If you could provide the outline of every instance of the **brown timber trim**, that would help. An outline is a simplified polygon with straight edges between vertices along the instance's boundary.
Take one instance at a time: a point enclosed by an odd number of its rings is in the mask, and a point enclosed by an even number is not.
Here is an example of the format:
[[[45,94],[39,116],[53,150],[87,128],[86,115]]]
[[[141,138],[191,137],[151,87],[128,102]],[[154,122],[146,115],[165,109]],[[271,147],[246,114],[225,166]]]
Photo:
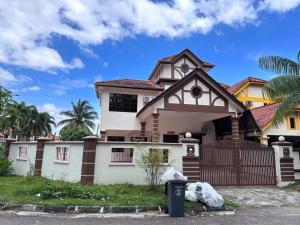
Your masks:
[[[140,123],[141,125],[141,137],[145,137],[146,133],[146,122],[142,122]]]
[[[95,136],[88,136],[84,138],[83,154],[82,161],[81,179],[81,183],[86,184],[93,184],[94,182],[94,172],[95,166],[96,150],[97,142],[98,138]]]
[[[295,179],[294,161],[294,159],[292,158],[281,158],[280,161],[281,177],[282,181],[294,181]]]
[[[44,146],[47,141],[51,141],[51,138],[43,137],[41,137],[37,139],[37,145],[35,161],[35,175],[37,176],[41,176],[42,165],[43,163],[43,158]]]

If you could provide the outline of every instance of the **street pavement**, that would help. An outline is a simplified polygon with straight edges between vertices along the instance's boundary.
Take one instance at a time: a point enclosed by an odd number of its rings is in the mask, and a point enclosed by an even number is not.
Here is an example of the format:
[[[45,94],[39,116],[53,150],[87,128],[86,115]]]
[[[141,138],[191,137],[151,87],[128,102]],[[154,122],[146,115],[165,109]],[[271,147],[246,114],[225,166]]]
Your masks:
[[[163,215],[148,214],[116,215],[58,215],[38,213],[18,212],[0,212],[0,225],[33,225],[37,224],[46,225],[107,225],[151,225],[155,224],[162,225],[186,225],[184,224],[193,225],[207,225],[211,224],[215,225],[219,224],[226,225],[252,225],[256,224],[265,225],[300,225],[300,207],[264,207],[262,208],[243,208],[230,215],[219,215],[199,217],[192,217],[188,216],[183,218],[173,218]]]

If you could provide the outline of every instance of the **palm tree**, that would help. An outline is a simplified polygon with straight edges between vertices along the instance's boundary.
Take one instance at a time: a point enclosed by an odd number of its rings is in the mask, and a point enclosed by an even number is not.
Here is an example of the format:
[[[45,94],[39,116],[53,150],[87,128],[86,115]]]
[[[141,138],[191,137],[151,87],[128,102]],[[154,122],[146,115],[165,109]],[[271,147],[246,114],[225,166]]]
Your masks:
[[[71,102],[72,108],[71,110],[61,112],[60,115],[62,115],[68,118],[63,120],[58,123],[58,126],[63,125],[63,126],[67,126],[72,125],[84,128],[93,129],[95,128],[95,124],[93,120],[97,119],[97,113],[92,109],[94,109],[87,100],[78,100],[78,102],[74,103],[75,102]]]
[[[287,114],[299,104],[300,104],[300,50],[297,56],[297,62],[283,57],[277,56],[268,56],[259,58],[259,67],[263,69],[269,71],[274,72],[278,75],[268,82],[264,87],[264,95],[269,98],[275,102],[281,102],[281,103],[273,118],[273,125],[276,126],[280,125],[284,120]]]
[[[51,134],[52,130],[52,126],[55,126],[54,118],[45,112],[40,113],[35,106],[28,106],[23,102],[19,103],[14,103],[9,105],[5,113],[5,119],[4,123],[6,128],[11,130],[11,137],[15,137],[18,136],[19,140],[29,140],[31,136],[35,138],[37,137]]]

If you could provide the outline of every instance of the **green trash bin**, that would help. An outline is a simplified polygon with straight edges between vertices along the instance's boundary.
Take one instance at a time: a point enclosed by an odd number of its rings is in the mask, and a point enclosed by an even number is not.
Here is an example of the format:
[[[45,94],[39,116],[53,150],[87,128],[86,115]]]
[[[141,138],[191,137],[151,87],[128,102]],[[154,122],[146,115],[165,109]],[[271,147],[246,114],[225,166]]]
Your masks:
[[[167,195],[167,202],[168,214],[172,217],[184,217],[184,207],[185,195],[185,191],[186,181],[180,180],[171,180],[167,182],[167,191],[166,189]]]

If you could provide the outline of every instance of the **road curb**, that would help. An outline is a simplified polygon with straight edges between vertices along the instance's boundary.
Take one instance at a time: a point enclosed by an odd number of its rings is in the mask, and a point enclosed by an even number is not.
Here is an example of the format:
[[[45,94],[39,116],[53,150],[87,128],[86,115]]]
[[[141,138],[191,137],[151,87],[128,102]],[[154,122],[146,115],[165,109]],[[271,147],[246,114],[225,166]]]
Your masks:
[[[138,206],[140,205],[132,206],[74,206],[76,205],[70,206],[60,206],[46,205],[24,204],[12,204],[0,203],[0,210],[5,211],[25,211],[34,212],[57,213],[81,214],[110,213],[129,213],[152,212],[156,212],[160,213],[164,211],[164,208],[160,206]]]

